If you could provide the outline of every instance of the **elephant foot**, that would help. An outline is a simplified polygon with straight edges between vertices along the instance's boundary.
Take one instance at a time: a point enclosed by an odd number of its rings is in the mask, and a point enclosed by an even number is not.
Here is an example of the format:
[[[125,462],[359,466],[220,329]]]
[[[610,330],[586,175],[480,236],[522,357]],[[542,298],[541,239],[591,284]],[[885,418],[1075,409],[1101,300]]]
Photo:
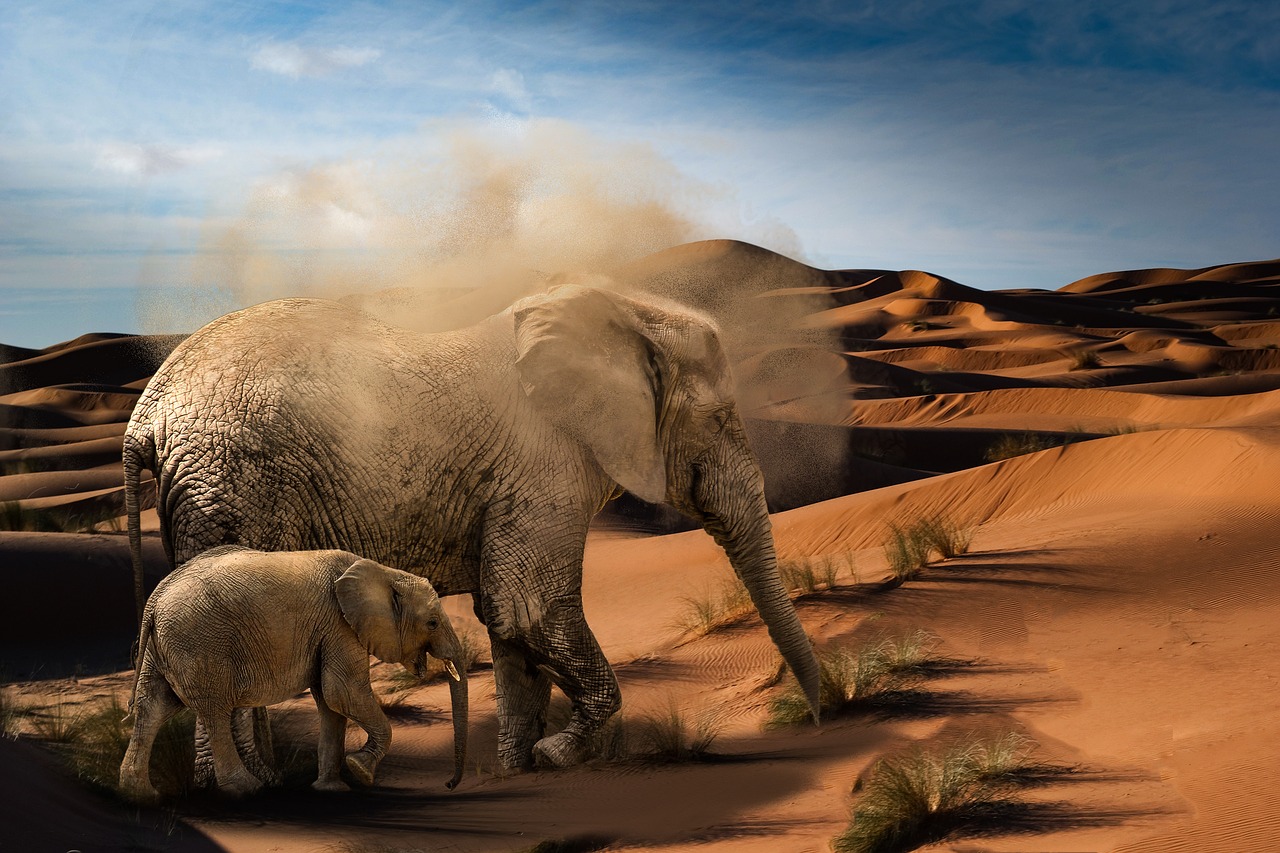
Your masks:
[[[194,785],[197,790],[206,790],[216,787],[216,776],[213,762],[211,756],[197,754],[194,769]]]
[[[542,738],[533,747],[535,761],[538,765],[559,768],[564,768],[580,764],[587,756],[586,744],[583,739],[568,732],[562,732]]]
[[[347,755],[345,761],[346,766],[356,780],[365,787],[373,785],[378,761],[367,752],[362,750]]]
[[[225,796],[238,799],[258,793],[263,787],[263,783],[257,778],[246,770],[236,774],[224,781],[219,781],[219,791]]]
[[[347,784],[339,780],[327,780],[317,779],[311,786],[314,790],[326,792],[346,792],[351,790]]]

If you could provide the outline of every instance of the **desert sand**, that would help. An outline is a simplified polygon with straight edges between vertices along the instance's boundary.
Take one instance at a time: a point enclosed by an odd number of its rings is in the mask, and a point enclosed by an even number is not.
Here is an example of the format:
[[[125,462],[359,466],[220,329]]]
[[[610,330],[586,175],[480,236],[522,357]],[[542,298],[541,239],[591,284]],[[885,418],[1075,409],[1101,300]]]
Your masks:
[[[159,811],[138,811],[67,777],[42,741],[40,721],[129,695],[133,615],[127,547],[121,528],[120,441],[133,401],[177,338],[92,334],[39,351],[0,346],[0,502],[10,531],[0,532],[0,651],[19,740],[0,740],[0,850],[224,849],[230,851],[524,851],[544,841],[578,841],[564,850],[823,851],[845,829],[878,760],[969,733],[1020,733],[1052,774],[1020,794],[1022,807],[978,834],[962,832],[925,849],[1085,851],[1234,851],[1280,849],[1280,540],[1275,531],[1280,515],[1280,261],[1104,273],[1048,291],[982,291],[922,271],[816,270],[750,245],[718,241],[677,247],[614,272],[618,281],[693,301],[722,322],[736,362],[740,397],[766,476],[780,558],[789,564],[832,569],[835,581],[795,595],[799,615],[820,651],[923,630],[946,661],[903,701],[805,726],[764,728],[771,702],[788,687],[776,652],[752,613],[703,634],[684,627],[692,600],[712,599],[732,573],[710,537],[665,513],[623,499],[603,512],[588,543],[584,593],[587,617],[620,678],[624,729],[673,707],[719,727],[710,758],[698,761],[598,760],[573,770],[506,776],[497,771],[492,673],[482,663],[471,671],[472,767],[457,792],[445,792],[451,761],[448,690],[441,682],[401,691],[396,666],[376,665],[374,686],[393,703],[395,738],[375,789],[324,796],[299,785],[233,804],[207,796],[174,797]],[[931,563],[912,579],[893,583],[885,547],[892,524],[944,516],[973,533],[968,553]],[[314,709],[305,695],[273,710],[279,731],[314,749]],[[145,513],[147,568],[154,582],[166,570],[153,511]],[[480,638],[467,596],[450,600],[454,620]],[[787,316],[787,334],[752,334],[762,316]]]

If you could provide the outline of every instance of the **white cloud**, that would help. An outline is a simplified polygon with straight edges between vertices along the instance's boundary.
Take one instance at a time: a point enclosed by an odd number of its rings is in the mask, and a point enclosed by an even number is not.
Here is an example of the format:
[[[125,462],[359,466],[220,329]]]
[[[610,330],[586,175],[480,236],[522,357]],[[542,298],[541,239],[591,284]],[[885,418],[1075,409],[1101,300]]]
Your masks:
[[[523,74],[516,70],[504,68],[495,72],[490,79],[489,87],[492,92],[505,100],[512,106],[527,113],[532,108],[532,100],[526,86]]]
[[[95,165],[98,169],[132,176],[151,176],[173,172],[216,159],[222,155],[222,150],[211,146],[196,146],[182,147],[156,144],[108,143],[100,149]]]
[[[371,48],[354,48],[350,47],[320,48],[305,47],[295,43],[278,43],[272,42],[260,48],[250,62],[254,69],[263,70],[293,78],[323,76],[338,70],[363,66],[379,59],[382,51]]]

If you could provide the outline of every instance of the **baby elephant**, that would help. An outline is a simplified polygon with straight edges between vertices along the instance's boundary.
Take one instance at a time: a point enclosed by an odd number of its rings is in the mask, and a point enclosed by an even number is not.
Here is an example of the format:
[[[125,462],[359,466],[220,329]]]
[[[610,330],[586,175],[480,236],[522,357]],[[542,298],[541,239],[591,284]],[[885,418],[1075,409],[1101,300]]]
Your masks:
[[[468,704],[467,683],[454,665],[462,649],[433,587],[424,579],[342,551],[265,553],[238,547],[222,547],[200,554],[164,579],[147,600],[140,633],[132,710],[135,725],[120,773],[121,792],[137,800],[154,800],[158,796],[149,779],[149,758],[159,727],[184,705],[193,709],[207,731],[218,788],[231,795],[248,795],[263,786],[240,759],[232,731],[232,710],[278,703],[310,688],[320,715],[319,774],[313,787],[320,790],[347,790],[339,775],[347,717],[362,727],[368,736],[364,747],[346,756],[345,764],[359,782],[370,784],[391,740],[390,726],[370,687],[368,654],[424,672],[427,652],[444,661],[450,676],[454,731],[455,770],[450,789],[461,779],[465,757]]]

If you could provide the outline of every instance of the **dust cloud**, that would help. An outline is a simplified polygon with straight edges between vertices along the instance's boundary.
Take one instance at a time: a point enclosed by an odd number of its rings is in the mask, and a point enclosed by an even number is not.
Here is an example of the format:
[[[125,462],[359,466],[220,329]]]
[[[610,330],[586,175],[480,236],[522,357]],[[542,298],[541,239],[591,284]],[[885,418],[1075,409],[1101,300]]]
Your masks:
[[[444,331],[473,323],[567,275],[604,276],[623,292],[657,294],[698,308],[719,322],[728,354],[738,367],[740,405],[746,417],[777,417],[774,407],[801,398],[811,401],[805,418],[832,423],[843,371],[831,372],[836,342],[801,328],[800,318],[829,306],[824,292],[827,273],[790,259],[802,255],[796,234],[779,222],[724,222],[721,211],[734,206],[731,192],[690,179],[648,146],[605,139],[562,121],[538,120],[516,124],[436,122],[411,139],[381,149],[373,156],[284,171],[256,185],[235,221],[211,223],[188,286],[151,310],[171,329],[178,317],[191,329],[230,310],[285,296],[316,296],[346,301],[392,324],[422,332]],[[844,450],[837,441],[797,448],[766,424],[751,431],[767,477],[792,506],[809,498],[801,481],[804,470],[841,465]],[[763,295],[790,288],[786,296]]]

